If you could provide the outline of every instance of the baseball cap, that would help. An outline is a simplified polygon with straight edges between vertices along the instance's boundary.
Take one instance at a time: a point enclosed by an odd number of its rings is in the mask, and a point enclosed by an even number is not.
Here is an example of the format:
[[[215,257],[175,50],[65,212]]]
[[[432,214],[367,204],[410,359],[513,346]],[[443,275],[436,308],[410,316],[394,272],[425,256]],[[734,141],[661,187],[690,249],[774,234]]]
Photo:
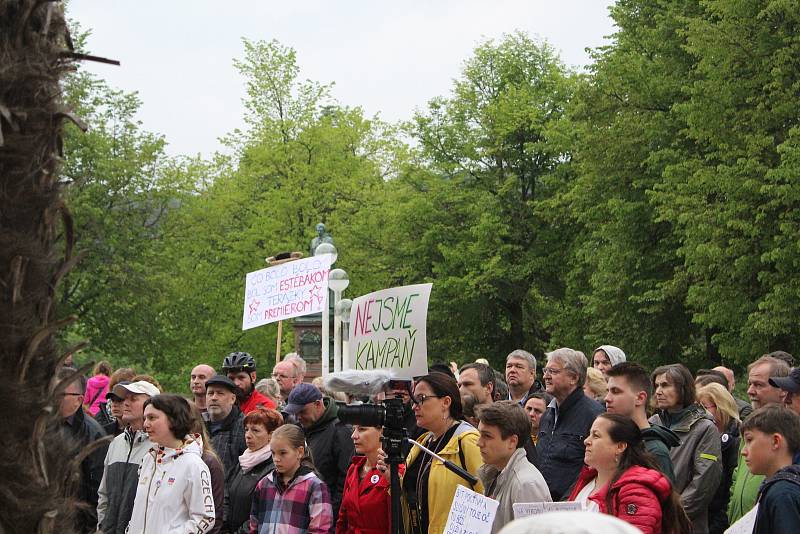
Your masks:
[[[138,394],[146,394],[151,397],[160,394],[159,388],[149,382],[142,380],[130,383],[119,382],[114,388],[114,394],[121,398],[125,398],[129,393]]]
[[[210,386],[214,385],[226,387],[233,392],[236,393],[238,388],[234,382],[226,376],[218,374],[213,376],[206,382],[205,387],[206,389]]]
[[[800,368],[793,368],[788,377],[774,377],[769,379],[769,383],[773,386],[792,393],[796,393],[800,392]]]
[[[106,397],[108,399],[117,400],[115,401],[122,400],[122,398],[124,398],[118,395],[114,392],[114,387],[107,392]],[[114,386],[122,386],[130,384],[130,381],[120,381]]]
[[[302,410],[306,404],[322,399],[322,394],[316,386],[306,383],[301,383],[294,387],[288,396],[287,403],[284,409],[285,412],[291,414],[296,414]]]

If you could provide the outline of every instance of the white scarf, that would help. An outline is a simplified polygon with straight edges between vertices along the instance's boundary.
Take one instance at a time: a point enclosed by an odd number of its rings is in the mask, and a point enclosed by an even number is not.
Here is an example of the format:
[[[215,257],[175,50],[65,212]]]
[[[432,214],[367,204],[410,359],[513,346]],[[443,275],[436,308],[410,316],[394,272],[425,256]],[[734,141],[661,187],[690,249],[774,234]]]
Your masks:
[[[271,449],[269,444],[256,451],[251,451],[250,449],[246,449],[243,454],[238,458],[243,471],[247,472],[268,459],[271,455]]]

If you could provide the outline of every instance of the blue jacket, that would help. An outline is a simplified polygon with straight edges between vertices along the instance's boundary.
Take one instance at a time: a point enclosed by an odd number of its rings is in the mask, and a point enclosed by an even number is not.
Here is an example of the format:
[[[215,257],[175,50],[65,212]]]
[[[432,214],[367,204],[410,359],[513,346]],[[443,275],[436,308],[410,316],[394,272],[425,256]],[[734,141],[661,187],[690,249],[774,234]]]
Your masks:
[[[584,464],[585,447],[583,442],[586,438],[596,416],[603,412],[603,408],[598,402],[585,396],[582,387],[577,387],[556,410],[553,401],[541,419],[537,446],[538,466],[548,485],[553,501],[559,501],[568,495],[568,491],[575,482]]]
[[[759,505],[753,534],[772,534],[780,532],[800,532],[800,465],[791,465],[782,469],[763,483],[757,501]]]

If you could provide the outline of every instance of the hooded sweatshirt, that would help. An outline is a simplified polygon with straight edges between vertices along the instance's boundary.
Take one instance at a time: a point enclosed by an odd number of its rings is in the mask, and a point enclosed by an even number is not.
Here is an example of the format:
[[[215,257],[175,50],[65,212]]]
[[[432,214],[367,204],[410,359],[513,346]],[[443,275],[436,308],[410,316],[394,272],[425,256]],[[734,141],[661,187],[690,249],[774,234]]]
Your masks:
[[[659,425],[651,425],[649,428],[643,429],[641,433],[645,448],[649,452],[655,457],[662,472],[674,484],[676,479],[675,478],[674,468],[670,456],[670,449],[679,446],[681,442],[678,436],[673,432],[667,428]]]
[[[202,458],[202,442],[199,436],[188,436],[182,447],[177,450],[161,446],[153,447],[145,456],[141,465],[134,507],[127,534],[204,534],[210,531],[215,521],[215,507],[209,470]]]
[[[626,356],[624,352],[619,348],[615,346],[607,345],[601,345],[594,350],[595,353],[599,350],[603,350],[608,357],[611,364],[613,366],[626,361]]]
[[[110,379],[108,376],[102,374],[98,374],[88,379],[84,399],[84,404],[87,405],[89,413],[93,416],[96,416],[100,408],[100,404],[106,402],[106,396]]]

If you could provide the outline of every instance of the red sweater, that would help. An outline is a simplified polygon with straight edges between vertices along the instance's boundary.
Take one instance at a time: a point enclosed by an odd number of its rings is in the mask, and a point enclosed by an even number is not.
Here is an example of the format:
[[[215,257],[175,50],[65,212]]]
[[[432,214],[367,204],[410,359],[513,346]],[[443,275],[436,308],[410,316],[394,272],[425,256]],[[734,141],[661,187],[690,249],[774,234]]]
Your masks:
[[[639,466],[633,466],[626,471],[613,485],[610,489],[608,485],[596,491],[589,499],[598,504],[600,512],[609,514],[629,523],[638,528],[645,534],[662,534],[662,505],[670,495],[672,490],[670,482],[661,472]],[[584,466],[568,500],[573,500],[582,489],[597,476],[597,470]],[[605,501],[608,491],[612,492],[612,501],[613,510],[607,510]]]
[[[363,479],[359,480],[359,471],[366,461],[366,456],[354,456],[346,476],[335,534],[390,534],[391,514],[390,483],[382,477],[377,469],[372,469]],[[404,473],[404,466],[400,465],[400,474]]]
[[[276,407],[274,402],[254,389],[248,399],[239,406],[245,416],[254,410],[261,404],[264,408],[275,409]]]

